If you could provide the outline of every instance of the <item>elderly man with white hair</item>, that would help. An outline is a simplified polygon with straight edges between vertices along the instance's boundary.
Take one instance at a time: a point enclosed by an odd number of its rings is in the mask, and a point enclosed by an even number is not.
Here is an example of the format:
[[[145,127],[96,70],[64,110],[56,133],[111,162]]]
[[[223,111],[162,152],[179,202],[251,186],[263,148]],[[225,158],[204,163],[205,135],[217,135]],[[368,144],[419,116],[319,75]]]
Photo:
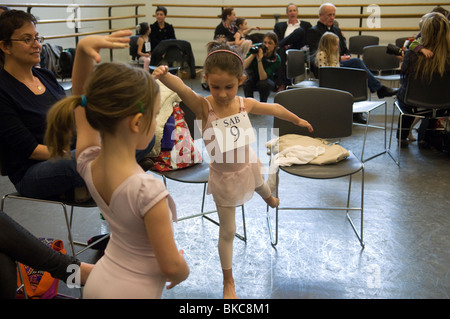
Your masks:
[[[364,63],[363,61],[358,58],[352,58],[347,47],[345,39],[340,29],[335,25],[336,9],[335,5],[331,3],[323,3],[319,9],[319,20],[316,25],[309,29],[306,35],[306,42],[309,46],[312,53],[313,53],[317,50],[320,39],[325,32],[331,32],[335,34],[339,37],[340,55],[340,66],[367,70],[368,78],[368,85],[371,92],[377,92],[377,97],[382,98],[395,95],[397,91],[396,89],[389,88],[381,84],[374,76]]]

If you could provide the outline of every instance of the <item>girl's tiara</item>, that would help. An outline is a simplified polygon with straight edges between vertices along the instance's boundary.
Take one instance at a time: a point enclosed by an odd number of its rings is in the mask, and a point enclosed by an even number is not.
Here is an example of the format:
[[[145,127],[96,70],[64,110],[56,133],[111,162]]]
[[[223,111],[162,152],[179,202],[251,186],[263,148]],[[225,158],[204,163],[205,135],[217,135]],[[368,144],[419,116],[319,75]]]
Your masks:
[[[213,54],[220,52],[224,52],[232,54],[238,57],[240,61],[242,64],[242,65],[244,64],[243,60],[241,56],[235,52],[230,50],[218,49],[220,50],[216,50],[209,53],[206,58],[205,61]]]

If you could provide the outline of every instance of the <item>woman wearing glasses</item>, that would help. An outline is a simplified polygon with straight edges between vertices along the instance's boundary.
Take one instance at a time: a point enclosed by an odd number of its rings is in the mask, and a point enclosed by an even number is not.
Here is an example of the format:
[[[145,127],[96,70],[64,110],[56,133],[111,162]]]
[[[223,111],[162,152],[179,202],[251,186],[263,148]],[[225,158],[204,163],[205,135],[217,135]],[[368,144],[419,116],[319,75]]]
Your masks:
[[[85,190],[85,183],[76,170],[76,163],[73,154],[68,154],[68,159],[49,160],[49,151],[44,141],[47,111],[54,103],[65,96],[64,90],[58,83],[52,72],[43,68],[33,67],[40,62],[41,44],[43,40],[36,29],[36,20],[33,15],[23,11],[15,10],[9,10],[0,15],[0,56],[5,63],[0,71],[0,151],[2,162],[2,170],[5,171],[18,192],[25,196],[46,199],[56,199],[63,196],[82,201],[89,197]],[[150,151],[139,151],[143,157]]]
[[[49,161],[49,151],[43,140],[46,127],[46,115],[49,108],[57,101],[65,96],[64,90],[58,83],[53,73],[48,70],[33,67],[40,62],[41,44],[43,40],[36,29],[36,20],[34,16],[26,12],[17,10],[10,10],[0,15],[0,53],[4,62],[3,68],[0,72],[0,134],[0,141],[2,161],[2,169],[5,170],[18,192],[27,197],[46,198],[56,198],[60,195],[67,193],[73,194],[73,190],[79,186],[81,190],[85,183],[77,172],[75,161],[63,159],[55,161]]]

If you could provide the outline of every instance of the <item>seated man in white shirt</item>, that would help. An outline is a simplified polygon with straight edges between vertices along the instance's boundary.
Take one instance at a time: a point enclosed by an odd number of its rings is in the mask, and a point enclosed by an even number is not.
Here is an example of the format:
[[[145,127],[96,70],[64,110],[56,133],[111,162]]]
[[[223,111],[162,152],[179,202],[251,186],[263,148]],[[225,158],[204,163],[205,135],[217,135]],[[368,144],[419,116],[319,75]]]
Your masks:
[[[273,30],[278,36],[278,40],[280,45],[278,54],[280,55],[281,59],[281,66],[277,73],[276,80],[276,84],[278,88],[278,91],[284,90],[287,87],[285,86],[290,84],[290,79],[286,79],[286,50],[290,48],[294,48],[299,49],[298,45],[294,47],[281,45],[284,38],[289,36],[291,33],[300,28],[305,32],[299,30],[295,33],[306,35],[307,30],[312,27],[311,23],[304,21],[298,19],[298,10],[296,5],[291,3],[286,7],[286,13],[289,21],[280,22],[276,23]]]

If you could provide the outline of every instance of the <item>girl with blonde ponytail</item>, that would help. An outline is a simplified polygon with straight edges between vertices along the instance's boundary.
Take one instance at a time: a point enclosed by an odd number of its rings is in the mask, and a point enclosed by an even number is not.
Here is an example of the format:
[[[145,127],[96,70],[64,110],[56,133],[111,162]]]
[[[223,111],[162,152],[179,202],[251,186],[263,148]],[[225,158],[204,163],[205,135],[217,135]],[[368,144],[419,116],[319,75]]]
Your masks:
[[[420,52],[416,52],[412,50],[406,50],[401,72],[402,79],[402,83],[397,96],[400,107],[407,113],[418,113],[416,106],[405,104],[405,95],[408,79],[412,76],[417,79],[419,79],[425,84],[430,84],[434,76],[442,77],[450,72],[450,25],[449,21],[442,13],[436,12],[431,12],[424,15],[421,20],[421,44],[426,48],[432,52],[432,55],[426,55]],[[430,121],[425,118],[421,122],[418,132],[418,143],[422,146],[426,146],[425,137],[425,132]],[[401,144],[406,147],[409,143],[406,139],[411,132],[403,128],[398,137],[401,138]],[[402,126],[406,128],[410,127],[415,118],[408,116],[404,116]],[[446,116],[450,114],[450,110],[440,110],[438,116]]]

